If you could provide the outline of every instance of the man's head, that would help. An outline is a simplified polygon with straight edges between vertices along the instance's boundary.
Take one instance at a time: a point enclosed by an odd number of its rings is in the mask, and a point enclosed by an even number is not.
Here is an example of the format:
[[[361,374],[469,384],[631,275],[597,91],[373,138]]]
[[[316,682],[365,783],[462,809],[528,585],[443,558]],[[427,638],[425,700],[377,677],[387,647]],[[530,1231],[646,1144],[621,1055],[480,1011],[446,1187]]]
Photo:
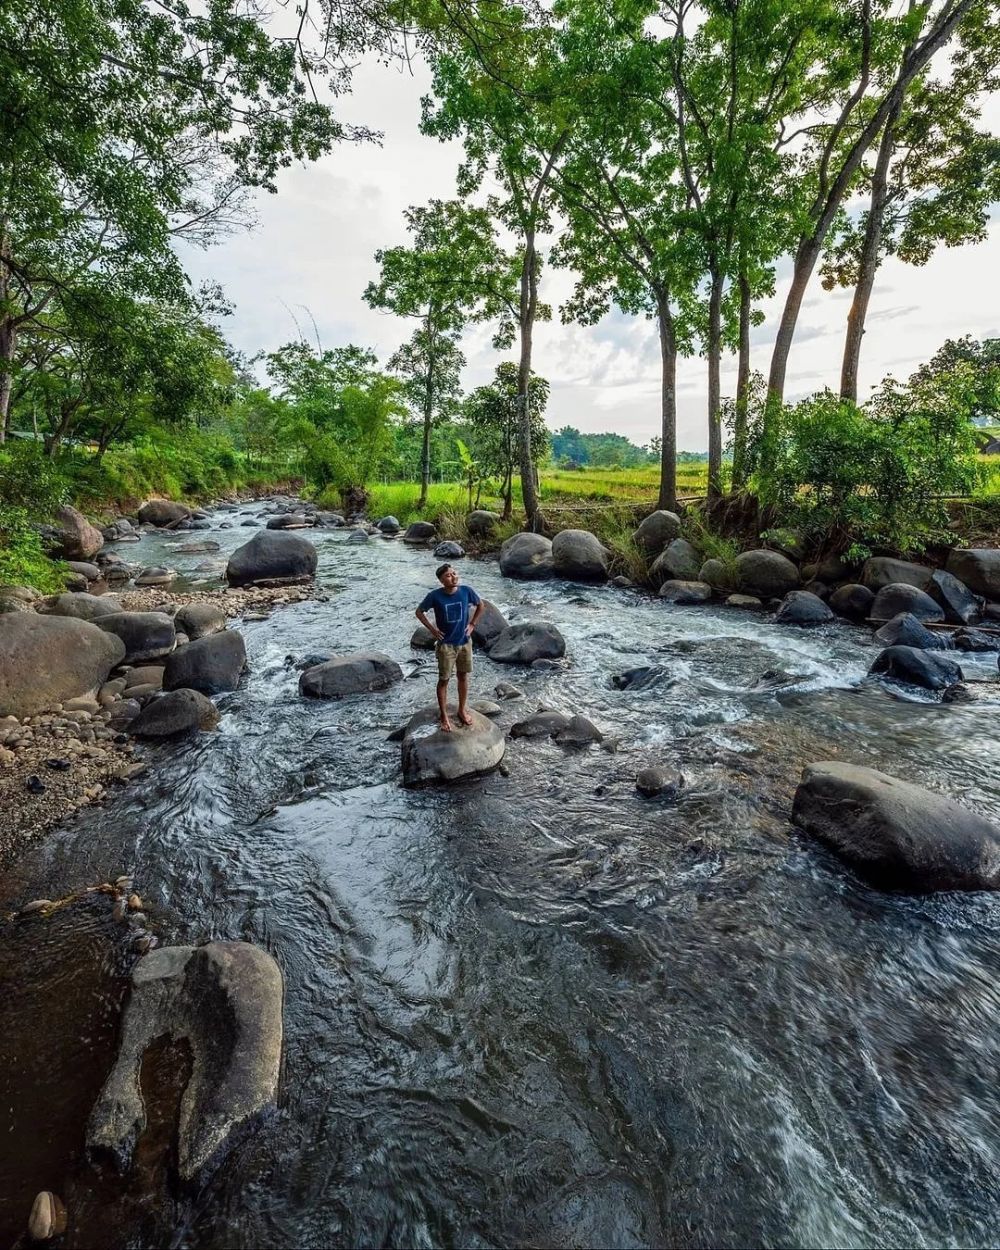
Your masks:
[[[436,575],[446,591],[451,591],[459,584],[459,574],[450,564],[446,563],[437,568]]]

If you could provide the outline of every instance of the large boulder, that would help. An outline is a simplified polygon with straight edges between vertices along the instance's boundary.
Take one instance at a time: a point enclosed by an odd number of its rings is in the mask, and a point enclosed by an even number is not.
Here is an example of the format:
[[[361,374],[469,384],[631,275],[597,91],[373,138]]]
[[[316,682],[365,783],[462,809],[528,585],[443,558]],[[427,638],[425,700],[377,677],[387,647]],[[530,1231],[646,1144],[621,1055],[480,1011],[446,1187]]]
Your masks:
[[[908,613],[901,613],[880,627],[875,633],[874,638],[885,647],[894,646],[904,646],[927,650],[952,650],[952,640],[944,633],[936,633],[926,628],[916,617]]]
[[[775,615],[775,621],[781,624],[808,627],[824,624],[834,619],[834,612],[816,595],[806,590],[790,591],[784,598]]]
[[[132,973],[129,999],[121,1023],[117,1058],[93,1109],[87,1127],[87,1153],[92,1159],[110,1158],[121,1173],[130,1169],[136,1144],[148,1121],[140,1080],[144,1053],[163,1036],[187,1043],[191,1053],[191,1074],[181,1100],[177,1134],[177,1165],[182,1181],[192,1181],[206,1166],[218,1164],[232,1135],[275,1103],[281,1063],[283,981],[279,967],[269,953],[248,943],[219,941],[200,947],[165,947],[151,952],[137,963]]]
[[[737,584],[737,578],[735,570],[732,566],[717,558],[710,558],[702,563],[697,580],[708,584],[712,589],[722,593],[727,593],[733,591]]]
[[[151,499],[144,502],[140,507],[137,514],[139,522],[157,527],[173,527],[179,522],[190,518],[191,510],[185,505],[174,501],[162,499]]]
[[[0,585],[0,615],[12,612],[25,612],[34,610],[41,597],[38,591],[31,587],[16,585]],[[66,595],[67,598],[77,598],[79,593]]]
[[[464,557],[466,553],[463,547],[457,542],[450,540],[446,540],[437,544],[433,553],[436,558],[446,560],[456,559]]]
[[[500,663],[529,665],[540,659],[558,659],[565,655],[565,641],[559,630],[552,623],[536,621],[509,625],[495,640],[489,652],[490,658]]]
[[[929,593],[945,610],[946,620],[967,626],[980,612],[981,602],[961,580],[945,570],[935,570],[932,575]]]
[[[944,690],[959,683],[962,678],[961,669],[956,661],[941,653],[902,645],[894,645],[883,650],[870,667],[869,673],[931,690]]]
[[[264,529],[255,534],[251,539],[232,554],[226,567],[226,580],[233,586],[278,582],[289,582],[306,580],[315,574],[317,565],[317,552],[315,546],[307,539],[296,534]]]
[[[861,576],[861,583],[876,592],[895,584],[906,584],[927,592],[930,586],[933,570],[928,566],[889,557],[870,557],[863,565]]]
[[[47,597],[36,604],[36,611],[49,615],[67,617],[94,622],[105,616],[121,613],[122,607],[120,600],[114,595],[95,596],[85,592],[69,592]]]
[[[854,583],[839,587],[831,593],[828,604],[837,615],[856,622],[864,621],[869,618],[875,597],[874,592],[869,588],[860,584]]]
[[[680,536],[682,524],[679,516],[671,511],[658,510],[643,519],[633,534],[634,542],[651,558],[660,554],[668,544]]]
[[[588,582],[602,582],[607,580],[610,553],[591,532],[580,529],[566,529],[557,533],[553,539],[551,548],[554,575],[568,580]]]
[[[954,646],[957,650],[970,653],[980,653],[996,651],[1000,650],[1000,636],[995,633],[990,633],[974,628],[963,628],[954,632],[953,639]]]
[[[236,690],[242,673],[246,665],[246,651],[243,637],[239,632],[227,629],[188,643],[174,651],[168,658],[164,667],[163,690],[189,688],[209,695]]]
[[[954,549],[949,553],[946,563],[947,571],[964,583],[971,591],[992,601],[1000,599],[1000,549],[980,548],[976,549]]]
[[[466,520],[466,526],[470,536],[476,538],[488,538],[502,522],[502,518],[494,512],[482,509],[478,509],[469,513]]]
[[[650,584],[657,588],[669,580],[698,581],[703,561],[697,549],[689,542],[681,537],[670,542],[652,564],[649,575]]]
[[[658,592],[658,596],[666,602],[681,606],[702,604],[709,601],[712,596],[712,587],[705,581],[672,579],[663,583]]]
[[[466,727],[458,720],[456,707],[448,708],[452,731],[446,733],[440,729],[438,708],[423,709],[412,717],[403,731],[402,756],[404,783],[409,786],[433,782],[450,782],[490,771],[501,762],[505,749],[504,733],[491,719],[472,709],[468,709],[472,724]]]
[[[176,627],[187,636],[190,641],[195,641],[208,635],[220,632],[228,627],[225,613],[216,604],[208,602],[191,602],[179,608],[174,619]]]
[[[508,627],[509,623],[503,614],[492,602],[482,599],[483,610],[478,619],[473,630],[472,637],[473,644],[488,652],[501,633]]]
[[[82,514],[71,506],[65,505],[58,509],[56,516],[55,532],[56,544],[53,554],[72,561],[87,561],[100,550],[104,542],[104,537],[100,530],[90,524]]]
[[[66,563],[69,570],[73,573],[85,578],[88,583],[97,582],[101,577],[101,571],[97,564],[88,561],[76,560],[67,560]]]
[[[308,528],[313,526],[313,520],[302,513],[285,513],[270,517],[266,523],[266,529],[271,530],[283,530]]]
[[[946,797],[869,768],[837,762],[821,762],[806,767],[793,803],[793,822],[832,848],[865,878],[881,888],[915,892],[946,890],[996,890],[1000,884],[1000,831],[978,814]]]
[[[786,556],[774,551],[759,549],[741,553],[735,560],[737,578],[741,590],[765,598],[782,598],[790,591],[798,588],[800,580],[798,569]]]
[[[38,614],[34,612],[15,612],[4,615],[0,635],[0,716],[28,716],[70,699],[94,694],[125,656],[125,646],[119,638],[100,629],[94,624],[73,618]]]
[[[385,654],[373,652],[354,652],[332,658],[302,672],[299,682],[299,691],[303,696],[317,698],[335,698],[358,693],[383,690],[402,679],[403,673],[399,665]]]
[[[872,604],[870,614],[872,620],[882,622],[890,620],[901,613],[909,613],[921,621],[940,622],[944,620],[944,610],[925,592],[908,583],[891,583],[878,591]]]
[[[135,664],[169,655],[173,651],[176,641],[176,630],[173,618],[161,612],[118,612],[99,618],[96,622],[100,628],[118,636],[126,647],[125,663]]]
[[[386,515],[376,522],[376,528],[384,534],[397,534],[401,528],[400,523],[396,517],[391,515]]]
[[[215,728],[219,721],[219,714],[213,703],[203,694],[194,690],[181,688],[167,692],[151,700],[130,724],[130,732],[135,736],[156,739],[174,737],[199,730],[207,731]]]
[[[553,571],[552,541],[539,534],[529,533],[518,533],[502,544],[499,560],[501,572],[504,576],[525,580],[537,580],[551,576]]]
[[[424,521],[415,521],[409,525],[403,535],[403,541],[409,543],[420,544],[429,542],[435,538],[437,531],[433,523]]]

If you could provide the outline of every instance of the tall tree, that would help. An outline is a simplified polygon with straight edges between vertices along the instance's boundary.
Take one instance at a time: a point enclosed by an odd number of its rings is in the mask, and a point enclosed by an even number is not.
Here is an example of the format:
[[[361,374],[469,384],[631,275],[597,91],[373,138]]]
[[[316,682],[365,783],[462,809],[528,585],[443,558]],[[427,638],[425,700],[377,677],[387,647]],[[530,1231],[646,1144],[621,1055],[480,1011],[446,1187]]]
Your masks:
[[[423,450],[419,507],[426,505],[430,476],[430,434],[441,397],[441,379],[453,365],[462,366],[456,338],[469,322],[494,321],[496,346],[508,346],[513,338],[517,304],[515,263],[500,247],[490,212],[453,201],[432,200],[428,206],[407,209],[405,216],[413,244],[378,251],[375,258],[381,268],[380,277],[368,286],[363,296],[370,306],[419,322],[414,336],[396,359],[410,377],[419,377],[422,390]]]
[[[464,416],[471,426],[474,434],[477,462],[485,473],[499,478],[504,520],[509,520],[512,514],[513,492],[513,476],[518,467],[523,471],[523,461],[520,450],[521,435],[521,412],[519,367],[510,361],[503,361],[495,370],[494,382],[473,391],[463,406]],[[543,378],[532,375],[529,386],[528,409],[530,428],[529,453],[533,464],[546,454],[550,442],[544,419],[550,384]]]
[[[448,19],[438,26],[430,46],[434,71],[434,96],[424,100],[423,130],[444,139],[462,137],[466,156],[458,181],[460,195],[470,195],[481,187],[488,174],[501,191],[490,198],[490,209],[517,240],[519,259],[517,326],[519,339],[518,388],[520,482],[523,503],[529,523],[534,520],[538,504],[532,448],[531,386],[534,325],[552,316],[549,306],[538,299],[542,258],[537,239],[551,228],[554,174],[572,128],[573,94],[560,90],[556,65],[556,31],[550,14],[530,6],[493,4],[450,11]]]

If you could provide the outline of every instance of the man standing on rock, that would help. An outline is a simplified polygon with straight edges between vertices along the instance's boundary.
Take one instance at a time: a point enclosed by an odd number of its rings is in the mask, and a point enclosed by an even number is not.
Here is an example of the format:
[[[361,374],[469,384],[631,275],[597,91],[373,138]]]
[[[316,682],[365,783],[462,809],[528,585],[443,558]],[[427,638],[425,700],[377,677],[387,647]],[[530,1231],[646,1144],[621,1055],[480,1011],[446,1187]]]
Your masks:
[[[440,716],[440,728],[447,733],[453,729],[448,713],[448,687],[452,672],[457,673],[458,700],[458,719],[465,726],[473,724],[467,709],[469,677],[472,671],[472,635],[475,625],[484,609],[480,597],[471,587],[460,585],[459,573],[447,562],[436,569],[436,575],[442,586],[427,593],[414,614],[420,622],[435,637],[438,668],[437,697]],[[434,624],[426,614],[432,607],[434,611]],[[470,606],[475,608],[470,617]]]

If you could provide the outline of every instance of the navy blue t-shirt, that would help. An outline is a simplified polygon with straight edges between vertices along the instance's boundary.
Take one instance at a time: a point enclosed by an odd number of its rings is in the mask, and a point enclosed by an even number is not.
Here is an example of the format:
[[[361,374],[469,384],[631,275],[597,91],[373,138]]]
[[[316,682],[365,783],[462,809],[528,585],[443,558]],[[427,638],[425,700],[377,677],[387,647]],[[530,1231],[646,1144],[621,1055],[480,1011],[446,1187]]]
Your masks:
[[[480,597],[470,586],[460,585],[450,595],[441,587],[428,593],[419,605],[421,611],[426,612],[433,607],[436,626],[443,634],[442,642],[451,645],[463,645],[466,641],[466,630],[469,618],[469,605],[475,606],[480,603]]]

